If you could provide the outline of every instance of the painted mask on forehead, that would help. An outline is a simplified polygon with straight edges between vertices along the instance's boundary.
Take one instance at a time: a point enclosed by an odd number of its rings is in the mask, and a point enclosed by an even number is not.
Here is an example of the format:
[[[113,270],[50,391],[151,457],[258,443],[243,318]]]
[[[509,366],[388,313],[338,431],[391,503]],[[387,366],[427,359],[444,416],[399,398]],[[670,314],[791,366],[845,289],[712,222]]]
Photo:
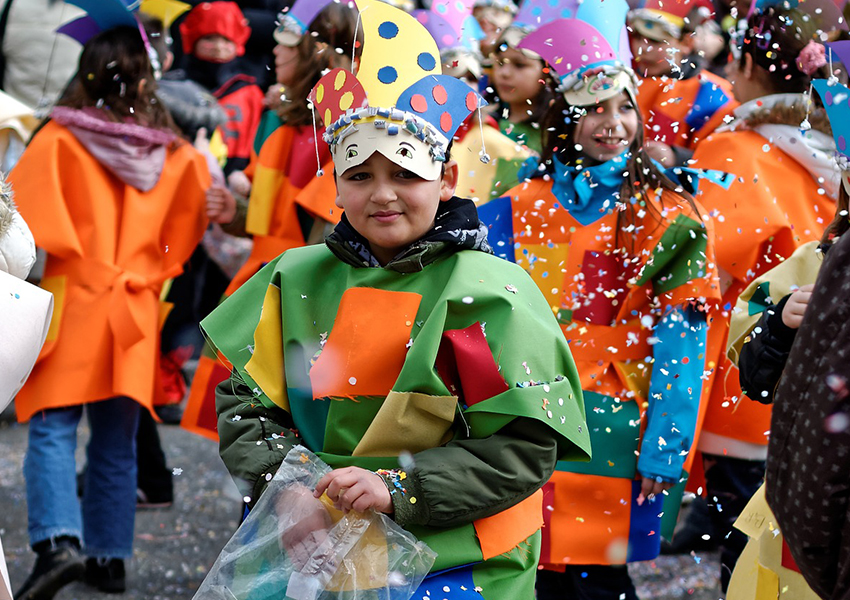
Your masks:
[[[472,111],[487,103],[463,81],[440,74],[440,58],[435,41],[421,23],[409,15],[377,0],[357,0],[363,31],[363,50],[357,75],[338,68],[326,74],[313,89],[309,99],[325,127],[323,138],[330,146],[335,168],[339,174],[361,164],[376,152],[424,179],[433,181],[439,178],[448,145],[458,128]]]

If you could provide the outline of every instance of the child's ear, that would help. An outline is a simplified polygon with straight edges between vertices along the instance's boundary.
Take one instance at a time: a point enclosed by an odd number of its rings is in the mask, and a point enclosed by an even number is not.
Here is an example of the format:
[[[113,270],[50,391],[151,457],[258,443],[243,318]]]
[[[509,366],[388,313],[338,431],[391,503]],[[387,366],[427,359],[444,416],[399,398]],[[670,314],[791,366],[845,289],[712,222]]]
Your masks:
[[[450,200],[454,195],[458,182],[458,173],[459,171],[457,162],[453,160],[449,160],[444,166],[440,189],[440,201],[444,202]]]
[[[343,202],[339,194],[338,181],[338,174],[335,168],[333,174],[334,178],[335,186],[337,192],[334,203],[339,208],[344,209]]]
[[[166,52],[166,55],[162,62],[163,62],[162,67],[162,71],[165,72],[169,71],[173,65],[174,61],[174,54],[170,50]]]

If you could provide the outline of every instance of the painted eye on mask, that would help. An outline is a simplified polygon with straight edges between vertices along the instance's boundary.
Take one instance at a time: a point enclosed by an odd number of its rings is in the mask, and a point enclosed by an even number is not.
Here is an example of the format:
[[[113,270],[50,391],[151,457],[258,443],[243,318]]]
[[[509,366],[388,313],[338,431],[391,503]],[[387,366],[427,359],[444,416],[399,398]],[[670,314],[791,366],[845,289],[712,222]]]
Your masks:
[[[413,154],[411,150],[410,149],[405,147],[400,147],[396,152],[396,154],[400,155],[404,158],[411,159],[413,158]]]
[[[351,148],[347,150],[345,158],[346,160],[350,160],[358,156],[359,155],[357,149],[353,148]]]

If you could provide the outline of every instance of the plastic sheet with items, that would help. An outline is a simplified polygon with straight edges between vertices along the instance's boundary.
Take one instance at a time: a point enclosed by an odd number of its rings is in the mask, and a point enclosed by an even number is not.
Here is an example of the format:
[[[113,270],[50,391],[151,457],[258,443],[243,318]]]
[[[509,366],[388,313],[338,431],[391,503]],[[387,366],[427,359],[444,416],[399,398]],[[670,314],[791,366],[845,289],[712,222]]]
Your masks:
[[[374,512],[344,514],[335,508],[325,494],[317,500],[312,494],[320,478],[330,471],[329,467],[307,449],[297,445],[289,453],[253,510],[224,548],[196,594],[193,600],[407,600],[412,596],[434,563],[436,555],[431,549],[384,515]]]

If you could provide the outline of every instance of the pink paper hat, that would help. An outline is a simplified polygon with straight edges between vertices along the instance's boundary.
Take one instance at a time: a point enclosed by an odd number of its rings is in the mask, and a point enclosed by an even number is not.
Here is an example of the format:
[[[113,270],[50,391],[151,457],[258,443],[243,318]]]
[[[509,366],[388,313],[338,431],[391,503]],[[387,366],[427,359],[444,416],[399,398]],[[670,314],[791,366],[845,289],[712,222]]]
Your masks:
[[[280,14],[279,19],[280,23],[274,33],[275,42],[287,46],[293,46],[297,45],[315,18],[327,6],[335,0],[297,0],[288,11]]]
[[[560,19],[542,26],[525,37],[518,47],[535,52],[548,62],[560,78],[563,93],[570,104],[584,106],[595,104],[625,91],[636,97],[636,79],[629,65],[632,58],[625,21],[629,8],[626,0],[586,0],[577,8],[575,19]]]

